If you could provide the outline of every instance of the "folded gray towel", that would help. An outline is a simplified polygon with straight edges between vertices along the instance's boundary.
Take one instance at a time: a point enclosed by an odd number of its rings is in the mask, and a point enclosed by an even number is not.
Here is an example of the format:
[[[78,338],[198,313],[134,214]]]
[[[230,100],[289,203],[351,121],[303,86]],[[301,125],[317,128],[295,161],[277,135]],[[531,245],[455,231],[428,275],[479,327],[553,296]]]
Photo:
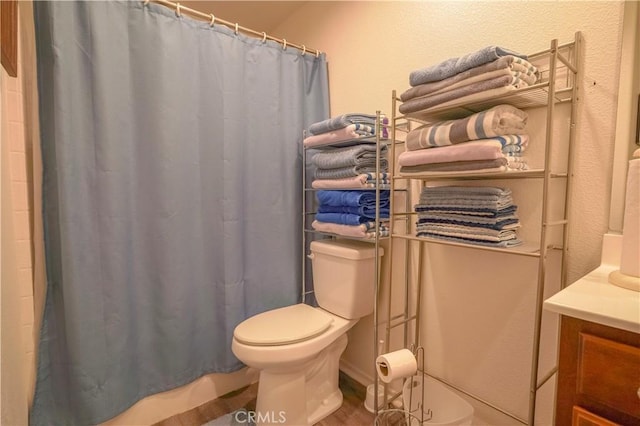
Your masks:
[[[504,56],[511,55],[519,57],[527,60],[527,56],[507,49],[496,46],[489,46],[460,57],[448,59],[438,64],[411,72],[410,77],[410,85],[415,86],[429,82],[442,80],[451,76],[486,63],[491,62]]]
[[[375,126],[376,116],[374,115],[354,113],[352,114],[346,114],[327,119],[313,124],[309,128],[309,133],[316,135],[340,129],[352,124],[363,124],[373,126]]]
[[[312,162],[317,168],[326,169],[331,169],[362,165],[375,165],[376,155],[376,144],[361,144],[358,145],[324,151],[316,153],[312,158]],[[386,146],[380,146],[380,158],[386,160],[388,150]]]

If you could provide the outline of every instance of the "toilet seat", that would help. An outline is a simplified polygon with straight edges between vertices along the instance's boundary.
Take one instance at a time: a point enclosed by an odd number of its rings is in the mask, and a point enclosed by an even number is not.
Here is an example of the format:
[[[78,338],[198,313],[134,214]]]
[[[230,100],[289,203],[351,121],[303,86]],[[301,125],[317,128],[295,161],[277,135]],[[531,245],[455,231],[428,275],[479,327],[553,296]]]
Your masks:
[[[305,341],[321,334],[331,326],[333,318],[321,310],[305,304],[294,305],[268,311],[254,316],[244,321],[234,329],[234,338],[245,345],[259,346],[270,346],[285,345]]]

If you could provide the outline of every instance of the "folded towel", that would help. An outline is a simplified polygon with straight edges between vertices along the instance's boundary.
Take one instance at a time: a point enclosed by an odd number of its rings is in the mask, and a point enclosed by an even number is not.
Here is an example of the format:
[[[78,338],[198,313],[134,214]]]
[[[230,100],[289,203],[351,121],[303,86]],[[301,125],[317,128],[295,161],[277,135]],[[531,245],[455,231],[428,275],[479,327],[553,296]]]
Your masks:
[[[303,145],[308,148],[333,145],[355,140],[354,143],[361,143],[357,140],[360,139],[375,136],[375,130],[374,126],[359,124],[351,124],[343,128],[320,134],[307,137],[303,140]]]
[[[426,195],[438,195],[440,194],[448,196],[453,196],[457,195],[464,196],[473,196],[500,197],[512,196],[512,191],[508,188],[488,186],[471,186],[449,185],[447,186],[432,186],[424,187],[421,192],[421,196]]]
[[[416,166],[426,164],[451,162],[460,161],[485,160],[491,160],[503,157],[502,146],[499,141],[487,139],[462,143],[455,145],[448,146],[431,149],[423,149],[403,152],[398,157],[398,164],[401,166]]]
[[[457,172],[466,171],[473,171],[491,169],[506,169],[508,162],[505,157],[489,160],[455,161],[451,162],[427,164],[412,166],[400,166],[400,174],[403,175],[425,173]]]
[[[355,207],[349,206],[331,206],[321,205],[318,209],[318,213],[343,213],[360,216],[371,219],[375,219],[376,215],[376,208],[368,206]],[[387,202],[379,207],[379,218],[389,218],[389,203]],[[333,222],[325,218],[325,222]]]
[[[387,173],[380,173],[379,179],[376,180],[375,173],[365,173],[350,178],[334,179],[317,179],[313,180],[311,186],[316,189],[347,189],[370,188],[375,188],[377,183],[381,189],[388,189],[390,186],[390,180]]]
[[[513,205],[502,208],[497,208],[488,206],[484,207],[448,206],[445,205],[441,206],[425,206],[417,205],[415,208],[416,211],[421,212],[437,214],[449,214],[464,215],[476,217],[491,218],[497,218],[513,214],[517,209],[517,207]]]
[[[518,217],[514,214],[496,217],[479,217],[470,215],[454,214],[442,214],[430,212],[426,214],[419,214],[417,224],[446,224],[485,228],[500,230],[501,229],[514,229],[521,226]]]
[[[524,138],[521,145],[511,145],[503,146],[502,150],[503,154],[508,155],[518,155],[522,153],[526,148],[528,144],[528,137],[525,141]]]
[[[406,139],[406,150],[412,150],[440,146],[445,146],[474,140],[490,138],[505,135],[518,135],[524,133],[527,120],[527,113],[509,105],[502,104],[481,112],[473,114],[465,118],[435,123],[421,126],[409,132]]]
[[[357,166],[332,169],[316,169],[314,173],[314,178],[319,180],[338,179],[344,179],[368,173],[373,174],[377,171],[375,164],[366,164]],[[388,164],[386,159],[382,159],[380,162],[380,170],[384,172],[388,171]]]
[[[355,214],[341,213],[323,213],[317,212],[315,218],[318,221],[328,223],[333,223],[347,225],[359,225],[371,221],[371,218]]]
[[[410,82],[411,86],[415,86],[429,82],[434,81],[442,80],[451,76],[467,70],[493,61],[504,56],[510,55],[522,58],[526,60],[527,56],[507,49],[496,46],[488,46],[479,50],[460,57],[448,59],[440,63],[421,69],[411,72],[410,77]]]
[[[359,207],[364,206],[371,207],[375,207],[376,199],[376,191],[356,190],[339,190],[333,191],[321,190],[316,192],[316,195],[319,205],[330,206],[346,206]],[[390,191],[385,190],[379,192],[379,199],[381,203],[389,201]]]
[[[458,82],[447,87],[438,90],[432,91],[424,85],[417,86],[408,90],[417,89],[415,92],[417,96],[409,97],[403,102],[415,99],[435,96],[440,94],[444,94],[476,83],[501,77],[507,77],[511,79],[511,84],[517,88],[521,88],[528,87],[533,84],[529,81],[535,81],[536,76],[530,76],[526,73],[519,71],[511,71],[507,69],[502,69],[475,76]],[[433,84],[435,83],[427,83],[427,85]]]
[[[521,87],[519,80],[515,79],[511,76],[502,76],[486,80],[481,81],[431,96],[427,96],[411,99],[399,106],[399,111],[403,114],[408,114],[434,107],[472,95],[485,92],[496,88],[509,87],[516,89]]]
[[[309,133],[313,135],[330,132],[336,130],[346,127],[352,124],[360,124],[372,126],[375,128],[376,119],[376,115],[354,113],[337,116],[312,124],[309,128]],[[388,133],[386,125],[388,125],[388,118],[381,114],[382,127],[380,133],[382,138],[388,138]]]
[[[472,237],[478,239],[489,241],[501,241],[513,239],[517,238],[515,230],[509,229],[507,230],[465,226],[449,224],[419,224],[417,228],[417,232],[427,232],[440,235],[459,237]]]
[[[524,59],[511,55],[507,55],[496,60],[480,66],[475,67],[442,80],[421,84],[411,88],[400,95],[401,100],[405,102],[410,99],[437,93],[441,91],[453,89],[479,81],[497,77],[508,73],[523,80],[526,84],[531,85],[536,83],[538,76],[538,71],[536,67]]]
[[[312,228],[320,232],[324,232],[343,236],[367,239],[374,239],[376,236],[383,237],[389,236],[389,231],[388,224],[384,222],[380,222],[379,228],[376,233],[375,222],[369,222],[354,226],[331,223],[327,223],[314,220],[312,223]]]
[[[376,144],[360,144],[353,146],[334,149],[320,152],[313,155],[312,162],[316,167],[323,169],[333,169],[356,166],[371,165],[375,166],[376,162]],[[386,159],[388,150],[386,145],[380,146],[380,159]]]
[[[514,247],[522,244],[521,240],[517,238],[504,241],[488,241],[481,239],[474,238],[469,236],[459,237],[451,236],[447,236],[426,232],[418,232],[417,235],[419,237],[423,237],[439,239],[454,242],[468,244],[487,246],[489,247],[504,248]]]
[[[511,170],[528,170],[529,168],[527,158],[520,155],[504,155],[508,162],[507,167]]]

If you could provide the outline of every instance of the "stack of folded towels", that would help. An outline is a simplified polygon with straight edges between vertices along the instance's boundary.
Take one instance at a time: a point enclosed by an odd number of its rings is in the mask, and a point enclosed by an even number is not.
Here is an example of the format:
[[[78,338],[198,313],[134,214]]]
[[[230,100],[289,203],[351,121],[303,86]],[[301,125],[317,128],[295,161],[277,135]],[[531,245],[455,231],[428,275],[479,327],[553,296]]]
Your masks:
[[[463,243],[495,247],[512,247],[522,244],[516,233],[516,229],[520,227],[520,222],[516,214],[517,206],[513,204],[511,191],[505,188],[491,187],[441,186],[437,187],[426,187],[421,191],[420,202],[414,207],[418,214],[417,229],[417,236],[440,239]]]
[[[399,108],[400,112],[404,114],[414,113],[418,111],[428,113],[429,109],[464,103],[474,102],[505,94],[517,89],[527,87],[536,83],[538,79],[538,69],[528,61],[526,56],[513,51],[495,46],[490,46],[458,58],[451,58],[438,64],[411,72],[410,77],[411,88],[404,92],[400,97],[403,103]]]
[[[379,130],[381,139],[388,139],[387,125],[389,120],[382,116],[380,128],[376,130],[376,116],[358,113],[338,116],[311,125],[309,129],[310,136],[304,139],[304,147],[317,149],[311,160],[315,168],[312,188],[321,189],[317,193],[319,208],[312,226],[316,230],[346,236],[362,238],[371,238],[388,235],[389,201],[388,150],[386,145],[379,146],[379,155],[377,146],[371,139]],[[376,233],[375,219],[376,215],[376,192],[371,189],[380,189],[379,228]]]
[[[495,173],[510,170],[528,170],[527,159],[522,155],[529,142],[529,136],[524,134],[527,120],[527,113],[510,105],[502,104],[461,119],[446,121],[423,125],[409,132],[405,143],[406,151],[398,156],[399,173],[404,176],[438,174],[450,172],[460,174]]]
[[[375,224],[376,210],[376,192],[369,190],[321,190],[316,193],[319,206],[312,227],[318,231],[359,238],[374,238],[376,234]],[[378,236],[389,236],[388,224],[389,212],[389,190],[379,192],[379,229]]]
[[[303,143],[306,148],[324,147],[334,145],[339,145],[350,142],[358,143],[358,139],[368,138],[376,136],[376,116],[372,115],[357,113],[351,113],[338,116],[312,124],[308,130],[309,136],[304,139]],[[388,139],[388,134],[387,126],[389,119],[382,114],[381,119],[380,133],[381,139]]]
[[[335,148],[315,153],[312,157],[312,163],[316,167],[312,184],[312,188],[321,189],[343,189],[376,188],[376,145],[368,143],[339,148]],[[390,183],[388,174],[387,145],[380,147],[379,169],[379,183],[381,188],[388,188]]]

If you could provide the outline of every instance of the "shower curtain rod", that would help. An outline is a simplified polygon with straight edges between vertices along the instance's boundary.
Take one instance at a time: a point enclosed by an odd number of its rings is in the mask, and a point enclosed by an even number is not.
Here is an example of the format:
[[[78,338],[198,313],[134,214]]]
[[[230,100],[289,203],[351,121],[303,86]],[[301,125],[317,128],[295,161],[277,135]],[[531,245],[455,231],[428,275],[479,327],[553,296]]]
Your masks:
[[[287,42],[287,39],[280,39],[269,35],[265,32],[261,32],[241,26],[237,23],[230,22],[216,17],[213,13],[208,14],[182,5],[178,2],[177,3],[167,0],[143,0],[145,5],[152,1],[152,2],[157,3],[169,8],[175,9],[176,15],[180,17],[183,12],[192,15],[192,16],[209,22],[211,26],[213,26],[218,23],[222,24],[234,30],[236,34],[240,31],[250,34],[257,37],[262,38],[263,42],[270,40],[274,41],[283,45],[283,49],[291,47],[301,50],[303,55],[307,53],[311,53],[318,57],[321,52],[316,49],[310,49],[303,45]]]

